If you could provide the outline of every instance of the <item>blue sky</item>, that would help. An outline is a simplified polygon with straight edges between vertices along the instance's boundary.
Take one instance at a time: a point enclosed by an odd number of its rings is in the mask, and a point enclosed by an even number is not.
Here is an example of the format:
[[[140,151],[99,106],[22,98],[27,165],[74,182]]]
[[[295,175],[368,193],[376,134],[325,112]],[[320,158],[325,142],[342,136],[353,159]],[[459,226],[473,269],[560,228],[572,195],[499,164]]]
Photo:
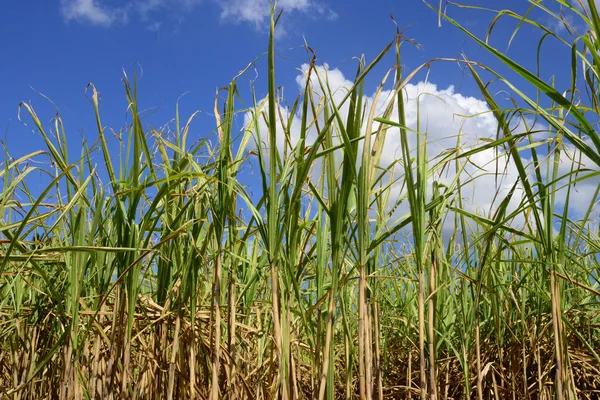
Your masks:
[[[173,118],[176,100],[187,92],[180,105],[182,120],[197,110],[202,111],[189,134],[194,139],[205,137],[214,129],[213,104],[216,89],[227,85],[240,70],[266,51],[268,42],[268,0],[48,0],[39,2],[23,1],[6,2],[0,15],[0,137],[7,145],[11,156],[16,157],[44,147],[41,138],[16,118],[20,101],[30,102],[47,127],[57,111],[38,91],[55,103],[65,124],[73,155],[82,136],[92,143],[97,136],[92,106],[86,97],[85,87],[91,81],[102,95],[101,112],[104,124],[117,130],[127,122],[125,96],[121,80],[124,69],[129,75],[144,70],[139,85],[138,99],[141,107],[154,111],[143,121],[146,126],[159,127]],[[436,13],[419,0],[280,0],[279,5],[285,9],[277,37],[277,85],[284,85],[286,98],[292,101],[298,92],[298,69],[307,59],[303,39],[317,52],[318,62],[338,70],[340,83],[352,76],[357,68],[354,58],[364,53],[368,62],[395,36],[395,27],[390,18],[390,12],[407,35],[419,43],[421,48],[405,47],[403,66],[409,71],[433,58],[455,58],[464,53],[469,59],[487,63],[506,73],[506,69],[449,23],[438,27]],[[467,107],[482,107],[481,97],[471,78],[455,62],[433,63],[428,80],[435,85],[428,88],[451,104],[442,116],[439,104],[430,106],[440,132],[432,132],[433,138],[455,133],[443,129],[455,125],[451,113],[471,112]],[[559,86],[568,84],[569,52],[550,43],[544,47],[541,76],[548,81],[555,75]],[[528,68],[535,67],[535,52],[541,32],[524,25],[508,53]],[[482,38],[493,15],[489,12],[449,8],[448,13]],[[517,21],[505,19],[497,25],[491,43],[504,51]],[[366,81],[366,95],[371,95],[387,70],[395,64],[391,54]],[[264,57],[257,64],[257,97],[266,95],[266,61]],[[501,6],[523,13],[529,4],[523,0],[503,0]],[[249,80],[256,76],[253,71],[239,81],[242,92],[250,87]],[[469,4],[498,7],[498,2],[471,0]],[[546,16],[534,13],[530,16],[542,23],[555,24]],[[493,126],[486,131],[474,133],[483,136],[495,135]],[[250,105],[251,97],[245,96],[246,106]],[[413,83],[425,79],[421,73]]]
[[[160,107],[153,120],[157,124],[171,119],[176,98],[189,91],[182,103],[183,115],[196,110],[211,111],[216,88],[226,85],[237,72],[267,49],[267,0],[150,0],[146,1],[76,0],[49,0],[40,2],[22,1],[6,2],[0,15],[0,46],[3,60],[0,64],[0,135],[9,143],[11,153],[18,154],[28,151],[37,139],[17,119],[17,106],[20,101],[31,102],[44,122],[54,115],[53,107],[34,91],[39,91],[56,103],[71,135],[94,135],[92,110],[84,92],[87,82],[94,83],[102,95],[102,113],[106,125],[118,127],[125,121],[124,91],[120,80],[123,68],[131,75],[140,65],[144,75],[140,83],[140,100],[143,107]],[[464,51],[471,57],[483,55],[460,32],[447,24],[438,29],[436,15],[420,1],[286,0],[279,3],[285,10],[282,22],[283,33],[278,36],[278,84],[286,87],[291,99],[296,94],[296,70],[306,59],[303,38],[316,50],[319,60],[341,70],[348,76],[354,72],[356,63],[351,58],[364,53],[369,61],[393,38],[395,28],[388,15],[392,12],[400,26],[411,26],[405,33],[423,45],[423,50],[407,49],[405,60],[407,68],[411,69],[433,57],[457,57]],[[430,79],[442,87],[453,84],[469,95],[476,94],[470,80],[462,77],[460,69],[455,65],[434,66]],[[486,24],[481,22],[481,13],[454,12],[461,21],[479,32],[484,32]],[[382,72],[393,64],[392,58],[382,66]],[[382,73],[370,82],[374,88]]]

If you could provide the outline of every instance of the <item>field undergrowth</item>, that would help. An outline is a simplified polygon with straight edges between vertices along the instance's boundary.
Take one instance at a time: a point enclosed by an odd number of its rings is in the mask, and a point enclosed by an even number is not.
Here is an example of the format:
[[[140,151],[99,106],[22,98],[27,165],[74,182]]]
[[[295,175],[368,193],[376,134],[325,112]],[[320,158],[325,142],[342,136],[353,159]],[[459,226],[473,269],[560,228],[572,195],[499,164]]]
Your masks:
[[[130,125],[116,133],[103,125],[99,94],[92,84],[87,87],[98,128],[94,139],[79,149],[67,148],[68,134],[59,115],[47,127],[30,104],[21,103],[20,118],[43,136],[46,147],[14,159],[5,147],[0,173],[0,397],[10,399],[384,399],[600,399],[600,309],[598,212],[600,137],[598,133],[600,61],[600,20],[594,0],[579,6],[555,0],[586,28],[578,35],[573,22],[534,1],[531,8],[569,27],[560,32],[515,12],[497,11],[489,30],[500,20],[513,19],[521,26],[535,27],[572,54],[572,86],[561,91],[440,12],[443,29],[460,29],[520,80],[519,86],[489,66],[464,58],[457,61],[478,90],[497,126],[497,136],[470,143],[457,131],[455,145],[431,157],[426,125],[407,126],[405,86],[430,67],[430,62],[409,73],[401,68],[403,47],[413,43],[399,32],[374,60],[359,59],[352,87],[334,88],[309,47],[303,93],[287,105],[276,83],[274,32],[279,13],[273,7],[268,52],[268,96],[246,98],[242,109],[237,86],[246,69],[216,95],[214,131],[199,135],[191,126],[194,116],[176,116],[162,131],[144,126],[135,77],[123,79]],[[493,209],[477,212],[464,204],[465,192],[487,173],[474,159],[491,153],[499,181],[509,164],[519,178],[505,191],[498,190]],[[569,207],[581,182],[595,182],[597,189],[584,208]],[[365,77],[378,70],[389,67],[371,101],[365,100]],[[510,93],[514,107],[502,108],[490,81]],[[383,155],[390,140],[397,144],[397,158],[390,163]]]

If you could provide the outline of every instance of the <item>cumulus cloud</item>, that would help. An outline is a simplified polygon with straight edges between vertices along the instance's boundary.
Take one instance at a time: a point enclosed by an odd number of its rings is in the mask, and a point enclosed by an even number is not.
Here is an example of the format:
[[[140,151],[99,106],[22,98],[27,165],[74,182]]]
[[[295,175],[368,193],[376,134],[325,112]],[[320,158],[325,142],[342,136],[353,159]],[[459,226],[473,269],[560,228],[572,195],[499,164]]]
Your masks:
[[[462,152],[478,147],[497,137],[497,123],[486,103],[478,98],[462,95],[452,86],[442,88],[432,82],[422,82],[407,84],[404,89],[406,122],[409,129],[420,132],[427,141],[427,151],[430,165],[434,165],[439,156],[451,149],[456,149],[459,135]],[[473,180],[462,187],[463,205],[470,212],[492,218],[498,207],[519,180],[519,172],[509,155],[501,149],[487,149],[469,157],[461,176],[463,182]],[[331,98],[337,105],[342,100],[353,83],[345,77],[339,69],[326,66],[317,67],[318,74],[328,80],[332,93]],[[593,200],[593,195],[600,181],[596,179],[579,182],[571,197],[569,206],[574,210],[585,210]],[[385,168],[400,158],[401,154],[399,129],[389,128],[386,135],[380,164]],[[375,115],[381,116],[388,104],[393,101],[394,91],[384,89],[376,101],[374,94],[364,96],[366,115],[375,106]],[[429,194],[434,180],[445,185],[451,185],[457,174],[453,161],[429,179]],[[281,105],[283,121],[291,120],[289,143],[294,146],[300,138],[300,115],[290,116],[290,110]],[[572,146],[567,146],[558,161],[559,175],[565,175],[571,170],[572,160],[581,156]],[[394,171],[396,182],[391,185],[391,203],[405,195],[403,170],[398,162]],[[516,184],[516,190],[509,203],[508,212],[517,210],[523,198],[522,185]],[[547,127],[527,119],[528,130],[537,131],[533,136],[535,140],[543,140]],[[540,167],[544,176],[548,167],[554,165],[554,159],[545,154],[545,145],[538,148],[542,162]],[[296,79],[300,91],[305,87],[308,65],[304,65]],[[278,116],[279,133],[276,146],[281,150],[288,145],[282,134],[282,121]],[[531,156],[527,150],[521,153],[530,178],[533,174]],[[268,146],[266,124],[259,118],[263,144]],[[405,201],[394,213],[394,217],[399,217],[408,212],[408,205]],[[313,75],[311,81],[316,97],[322,97],[323,93]],[[557,206],[563,206],[566,200],[566,189],[557,194]],[[512,126],[513,134],[525,132],[525,125],[514,122]],[[307,134],[307,145],[312,145],[316,137],[314,126]],[[518,215],[511,223],[515,226],[524,226],[525,215]],[[416,143],[416,133],[410,132],[409,137],[410,146],[414,150]],[[587,168],[597,168],[583,156],[580,163]],[[389,119],[398,122],[398,112],[395,106]],[[343,118],[348,114],[348,104],[339,107]],[[318,115],[316,120],[323,124],[323,115]],[[318,164],[314,176],[320,176]],[[451,220],[446,227],[452,232]],[[563,180],[558,186],[567,184],[567,180]],[[246,115],[246,122],[250,122],[250,115]],[[374,130],[379,126],[375,123]]]
[[[414,84],[407,84],[404,89],[405,103],[405,115],[407,127],[412,130],[421,132],[427,140],[427,151],[431,164],[444,152],[457,146],[458,135],[461,135],[461,147],[466,148],[483,144],[482,139],[495,139],[497,132],[497,124],[484,101],[457,93],[454,87],[440,88],[434,83],[422,81]],[[471,164],[465,168],[465,174],[473,176],[479,175],[483,178],[474,185],[469,185],[463,192],[471,209],[491,210],[498,194],[507,194],[519,176],[512,164],[505,167],[507,155],[497,154],[491,149],[471,156]],[[318,73],[328,78],[335,102],[341,101],[352,84],[339,69],[331,69],[326,66],[317,68]],[[401,154],[399,129],[393,128],[387,130],[380,164],[387,166],[399,159]],[[375,115],[381,115],[389,103],[394,101],[392,90],[383,90],[374,105],[374,95],[364,97],[367,111],[375,107]],[[436,176],[431,178],[443,183],[450,184],[453,177],[453,164],[445,170],[445,174]],[[400,197],[403,184],[402,179],[391,190],[396,192],[396,197]],[[416,133],[409,133],[409,142],[412,149],[416,148]],[[297,82],[301,88],[305,85],[305,74],[297,77]],[[399,121],[398,112],[395,106],[389,119]],[[404,172],[399,164],[396,169],[397,177]],[[495,175],[497,165],[501,166],[499,180]],[[347,105],[340,108],[343,114],[347,114]],[[308,65],[301,68],[306,71]]]
[[[133,15],[145,22],[149,22],[150,29],[156,30],[158,25],[154,19],[163,18],[167,15],[179,21],[183,19],[185,14],[203,2],[215,2],[221,10],[221,18],[227,21],[251,23],[257,27],[263,26],[270,14],[270,0],[130,0],[123,2],[118,6],[112,5],[106,0],[60,0],[60,11],[66,21],[75,21],[103,27],[109,27],[117,23],[127,23]],[[277,2],[278,9],[286,10],[286,15],[292,13],[304,13],[322,18],[333,19],[337,17],[334,11],[325,5],[314,0],[281,0]]]

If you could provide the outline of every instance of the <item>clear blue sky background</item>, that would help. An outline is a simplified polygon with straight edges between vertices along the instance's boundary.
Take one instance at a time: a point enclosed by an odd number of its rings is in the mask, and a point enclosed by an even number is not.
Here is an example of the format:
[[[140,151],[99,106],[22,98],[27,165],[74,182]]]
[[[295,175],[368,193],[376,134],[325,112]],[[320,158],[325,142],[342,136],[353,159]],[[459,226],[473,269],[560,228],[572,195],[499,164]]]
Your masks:
[[[12,156],[18,156],[41,147],[41,139],[16,119],[19,101],[31,102],[44,123],[49,123],[55,112],[53,106],[35,91],[41,92],[55,102],[66,125],[69,140],[77,144],[82,133],[92,142],[96,137],[92,108],[84,92],[87,82],[93,82],[101,93],[103,123],[116,129],[126,123],[126,102],[121,80],[123,67],[131,77],[138,63],[144,71],[139,84],[139,99],[142,107],[159,109],[145,121],[157,127],[173,118],[176,99],[185,92],[191,91],[180,104],[183,119],[196,110],[212,112],[215,89],[226,85],[234,75],[267,49],[268,25],[265,8],[266,0],[126,0],[118,2],[107,0],[24,0],[3,3],[0,16],[0,138],[6,142]],[[286,96],[292,100],[297,93],[296,70],[308,58],[302,46],[304,37],[315,50],[320,61],[340,69],[349,77],[355,72],[356,62],[351,58],[364,54],[369,61],[394,37],[395,27],[388,16],[392,13],[401,27],[411,26],[404,32],[423,46],[420,51],[407,47],[404,59],[406,68],[410,70],[434,57],[459,57],[463,51],[470,59],[492,62],[491,58],[447,22],[438,29],[436,13],[417,0],[287,0],[279,3],[287,6],[282,22],[283,32],[278,37],[276,50],[281,57],[277,62],[277,83],[286,87]],[[470,77],[464,75],[456,63],[434,64],[429,80],[441,86],[455,85],[458,91],[466,95],[478,95]],[[519,34],[509,54],[532,67],[539,33],[526,26]],[[453,9],[448,13],[482,36],[493,13]],[[503,50],[516,22],[500,23],[493,43]],[[204,115],[194,124],[196,137],[205,136],[214,126],[212,116]],[[367,92],[371,93],[386,69],[394,64],[390,56],[368,82]],[[265,94],[266,69],[264,60],[259,63],[258,97]],[[528,6],[524,0],[502,0],[502,6],[523,11]],[[499,6],[499,2],[472,0],[473,5]],[[248,89],[248,79],[255,77],[253,72],[239,84]],[[550,51],[544,57],[555,57]]]

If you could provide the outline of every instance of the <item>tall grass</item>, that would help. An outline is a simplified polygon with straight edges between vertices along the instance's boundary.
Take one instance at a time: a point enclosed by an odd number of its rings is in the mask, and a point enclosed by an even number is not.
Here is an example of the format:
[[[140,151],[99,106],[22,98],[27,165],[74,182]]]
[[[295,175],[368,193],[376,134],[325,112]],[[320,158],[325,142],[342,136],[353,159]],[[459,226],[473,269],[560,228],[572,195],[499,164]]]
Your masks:
[[[69,153],[66,128],[58,115],[47,128],[29,104],[21,104],[19,116],[42,136],[47,147],[12,160],[6,148],[1,170],[0,283],[0,394],[11,399],[209,398],[288,399],[312,398],[556,399],[597,398],[600,392],[598,252],[600,240],[592,218],[600,185],[584,211],[568,207],[577,183],[596,181],[600,164],[600,139],[596,131],[600,20],[594,1],[578,7],[556,0],[590,30],[570,41],[526,15],[501,10],[491,22],[490,35],[499,18],[509,17],[538,28],[572,49],[572,86],[561,92],[445,15],[438,16],[458,28],[532,86],[522,89],[488,66],[461,59],[498,124],[498,139],[467,147],[458,131],[456,147],[431,158],[426,125],[407,126],[405,88],[427,64],[410,73],[402,70],[402,48],[411,42],[400,33],[370,62],[360,57],[352,86],[332,89],[326,70],[318,67],[311,51],[302,94],[286,108],[276,85],[275,29],[280,15],[273,5],[268,50],[268,95],[242,110],[237,106],[239,74],[215,99],[215,130],[199,138],[191,128],[195,113],[183,124],[176,106],[174,121],[163,130],[145,129],[140,113],[136,77],[123,79],[130,124],[120,132],[118,155],[111,130],[102,124],[98,91],[88,86],[98,130],[95,143],[84,142],[80,153]],[[515,166],[519,177],[508,193],[498,192],[497,205],[490,214],[474,213],[465,206],[462,193],[482,178],[466,173],[476,154],[493,149],[498,162]],[[393,60],[370,102],[364,95],[365,77],[389,60]],[[514,97],[514,108],[501,108],[486,79],[502,83]],[[399,138],[399,159],[385,165],[386,138]],[[532,116],[549,127],[547,139],[541,140]],[[45,187],[38,191],[32,185],[33,174],[44,176]],[[257,178],[249,195],[250,183],[242,179],[252,167]],[[539,2],[531,6],[567,23]],[[235,122],[244,116],[244,129],[237,133]],[[569,173],[559,170],[569,156]]]

